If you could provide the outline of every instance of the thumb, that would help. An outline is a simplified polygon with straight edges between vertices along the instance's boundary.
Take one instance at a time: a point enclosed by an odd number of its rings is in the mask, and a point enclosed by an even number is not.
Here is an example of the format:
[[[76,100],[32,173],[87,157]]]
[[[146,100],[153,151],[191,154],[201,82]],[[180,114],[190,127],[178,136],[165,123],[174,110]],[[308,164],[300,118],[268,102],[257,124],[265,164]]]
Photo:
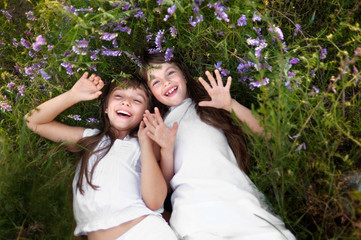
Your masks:
[[[199,106],[204,107],[211,107],[212,105],[211,106],[211,101],[202,101],[198,103]]]
[[[171,130],[172,133],[176,133],[178,129],[178,123],[176,122],[175,121]]]

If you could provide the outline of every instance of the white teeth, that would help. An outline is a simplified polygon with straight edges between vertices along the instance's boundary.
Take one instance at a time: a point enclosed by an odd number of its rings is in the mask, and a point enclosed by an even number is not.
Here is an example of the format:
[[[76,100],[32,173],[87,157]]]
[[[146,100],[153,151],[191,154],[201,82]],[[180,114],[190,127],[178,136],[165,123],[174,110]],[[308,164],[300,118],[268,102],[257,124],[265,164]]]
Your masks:
[[[177,87],[175,87],[173,88],[165,94],[167,96],[177,89]]]
[[[120,111],[117,111],[117,113],[122,115],[131,116],[130,113],[127,112],[122,110],[118,110]]]

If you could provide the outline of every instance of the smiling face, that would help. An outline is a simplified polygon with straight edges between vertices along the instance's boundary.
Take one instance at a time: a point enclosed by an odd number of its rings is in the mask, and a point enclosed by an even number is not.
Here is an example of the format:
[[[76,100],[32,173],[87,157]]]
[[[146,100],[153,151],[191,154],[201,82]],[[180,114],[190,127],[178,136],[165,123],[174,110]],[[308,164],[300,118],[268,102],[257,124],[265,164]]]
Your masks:
[[[152,93],[157,100],[168,107],[180,105],[184,99],[188,98],[188,94],[187,90],[186,81],[182,72],[174,63],[165,63],[161,64],[155,64],[151,66],[147,72],[148,85]]]
[[[133,87],[125,88],[118,87],[113,90],[109,96],[106,107],[105,112],[107,115],[111,126],[119,131],[119,138],[123,139],[127,135],[131,132],[130,131],[137,127],[143,118],[143,114],[148,107],[148,98],[144,90],[140,88],[131,88]]]

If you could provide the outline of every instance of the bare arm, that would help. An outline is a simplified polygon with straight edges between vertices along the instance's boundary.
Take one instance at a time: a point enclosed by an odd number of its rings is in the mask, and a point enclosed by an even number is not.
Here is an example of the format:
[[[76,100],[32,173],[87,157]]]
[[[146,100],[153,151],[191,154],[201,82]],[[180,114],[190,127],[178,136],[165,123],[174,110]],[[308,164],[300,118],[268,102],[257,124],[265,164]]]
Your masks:
[[[140,145],[141,149],[141,189],[143,200],[148,207],[152,210],[156,210],[160,208],[163,204],[167,194],[167,185],[163,176],[162,172],[156,159],[153,147],[153,142],[147,135],[147,129],[143,121],[142,121],[139,128],[138,135]]]
[[[178,124],[174,122],[172,129],[168,129],[164,123],[162,118],[159,112],[158,108],[155,108],[155,114],[152,114],[147,110],[144,119],[145,123],[149,129],[148,136],[155,142],[159,145],[160,149],[160,164],[162,172],[167,183],[168,188],[170,191],[170,181],[174,175],[174,159],[173,155],[174,151],[174,146]]]
[[[203,78],[199,78],[200,83],[202,84],[210,96],[212,101],[203,101],[199,103],[199,106],[205,106],[223,109],[231,113],[233,109],[235,114],[241,122],[246,123],[247,125],[253,133],[262,134],[264,129],[260,126],[259,122],[252,113],[252,111],[239,103],[234,99],[231,98],[230,93],[230,89],[232,78],[228,77],[227,81],[226,86],[223,86],[222,78],[218,70],[215,70],[215,72],[217,83],[211,73],[207,71],[206,74],[210,83],[210,86]]]
[[[71,142],[76,142],[81,139],[84,131],[84,127],[74,127],[63,124],[54,120],[59,114],[68,108],[81,101],[91,100],[97,98],[101,93],[100,89],[104,86],[103,80],[93,74],[88,79],[88,73],[86,72],[74,85],[72,89],[39,105],[36,109],[34,109],[29,113],[25,115],[26,123],[29,128],[30,129],[41,136],[53,141],[58,142],[68,141]]]

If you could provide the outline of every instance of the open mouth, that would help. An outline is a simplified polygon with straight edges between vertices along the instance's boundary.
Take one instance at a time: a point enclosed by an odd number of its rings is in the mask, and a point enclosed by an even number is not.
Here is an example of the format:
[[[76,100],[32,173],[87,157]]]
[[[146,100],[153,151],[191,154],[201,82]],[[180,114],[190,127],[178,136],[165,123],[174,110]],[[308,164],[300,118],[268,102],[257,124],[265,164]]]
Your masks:
[[[173,87],[165,93],[165,96],[170,96],[174,93],[175,93],[178,88],[176,85],[175,87]]]
[[[131,117],[131,114],[129,112],[122,110],[118,110],[117,113],[119,116],[127,117]]]

